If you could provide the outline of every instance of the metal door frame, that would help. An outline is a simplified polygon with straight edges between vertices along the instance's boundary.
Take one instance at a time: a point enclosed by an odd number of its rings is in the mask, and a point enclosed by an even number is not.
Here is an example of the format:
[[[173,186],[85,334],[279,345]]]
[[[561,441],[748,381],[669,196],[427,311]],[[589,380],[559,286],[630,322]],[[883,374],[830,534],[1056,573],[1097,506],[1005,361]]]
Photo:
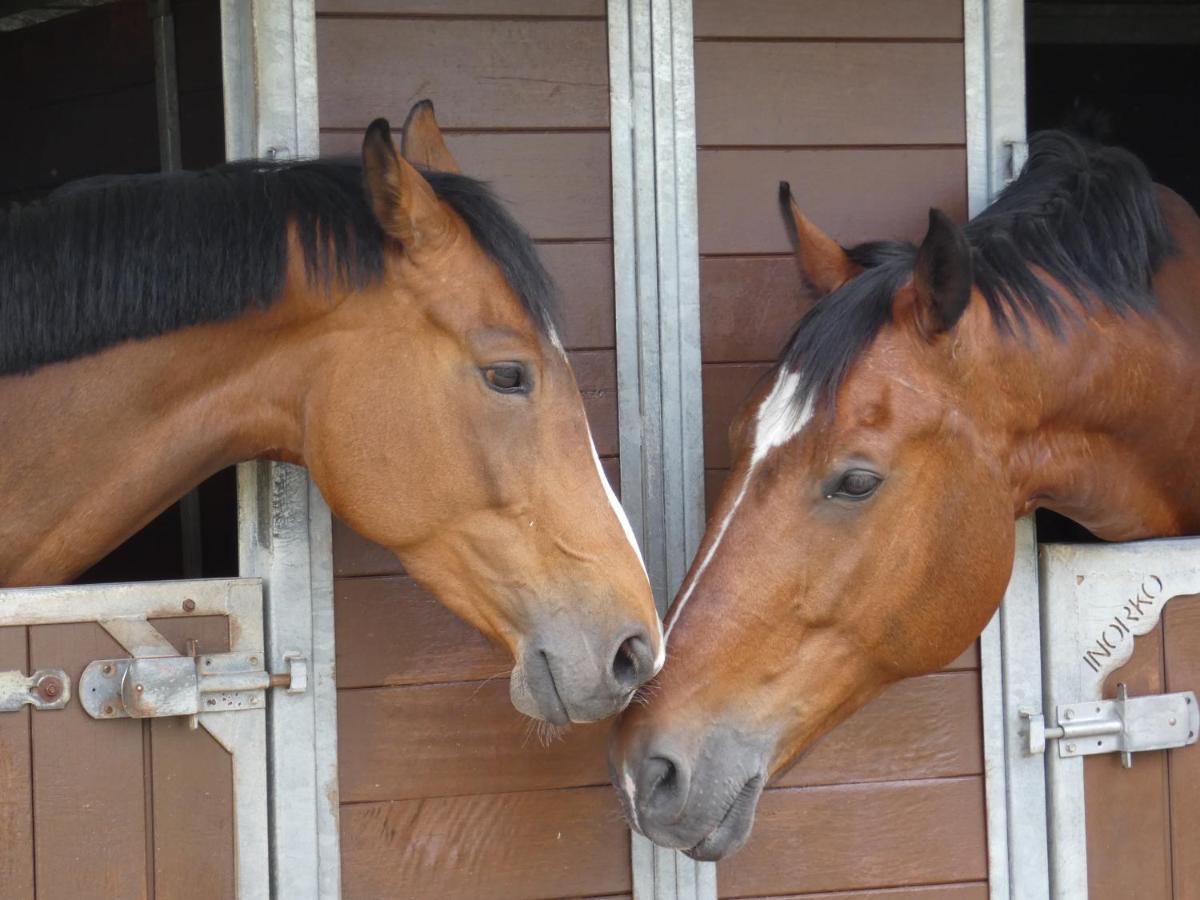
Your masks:
[[[304,694],[275,696],[270,705],[267,744],[270,780],[271,885],[275,897],[333,898],[340,897],[340,866],[331,520],[327,505],[302,468],[280,463],[260,461],[241,464],[238,471],[239,566],[241,573],[264,579],[267,664],[273,672],[283,669],[287,653],[298,652],[310,661],[310,690]],[[228,159],[316,157],[319,151],[314,0],[221,0],[221,21],[226,153]]]

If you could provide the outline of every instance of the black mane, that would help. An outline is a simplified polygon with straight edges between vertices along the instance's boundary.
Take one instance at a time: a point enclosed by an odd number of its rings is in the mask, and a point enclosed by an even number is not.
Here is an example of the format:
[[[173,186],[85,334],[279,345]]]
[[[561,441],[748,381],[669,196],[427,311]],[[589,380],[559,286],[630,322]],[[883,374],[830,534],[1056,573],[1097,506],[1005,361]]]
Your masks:
[[[1062,132],[1044,132],[1031,137],[1029,158],[1019,178],[964,229],[971,249],[975,285],[986,299],[995,327],[1005,336],[1028,331],[1031,317],[1062,337],[1067,321],[1080,318],[1078,309],[1036,276],[1030,267],[1038,267],[1060,283],[1086,314],[1098,304],[1121,315],[1154,309],[1151,276],[1175,247],[1161,214],[1151,176],[1139,159],[1122,149],[1091,147]],[[918,250],[912,243],[887,241],[858,245],[847,252],[865,271],[811,308],[796,328],[780,360],[780,366],[800,374],[796,409],[810,399],[829,404],[852,366],[892,317],[892,298],[911,276]]]
[[[366,200],[359,161],[323,160],[294,162],[246,161],[199,172],[97,178],[66,186],[41,202],[0,211],[0,375],[19,373],[93,353],[129,339],[151,337],[204,322],[224,320],[270,306],[280,298],[286,278],[289,224],[297,229],[309,284],[324,291],[362,289],[381,280],[386,239]],[[483,183],[457,173],[425,172],[437,195],[457,211],[543,331],[549,330],[554,289],[528,237]]]

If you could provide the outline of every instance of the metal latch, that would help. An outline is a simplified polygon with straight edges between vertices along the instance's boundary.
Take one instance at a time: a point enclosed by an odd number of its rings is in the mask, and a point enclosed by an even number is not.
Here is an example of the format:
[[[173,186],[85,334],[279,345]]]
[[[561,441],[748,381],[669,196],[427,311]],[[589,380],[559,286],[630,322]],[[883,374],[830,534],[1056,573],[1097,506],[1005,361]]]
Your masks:
[[[69,677],[62,669],[41,669],[28,676],[18,671],[0,671],[0,712],[18,712],[27,704],[37,710],[56,710],[64,708],[71,698],[71,682]]]
[[[1067,758],[1115,752],[1121,753],[1123,767],[1131,768],[1133,752],[1180,748],[1195,743],[1200,732],[1200,709],[1194,691],[1129,698],[1124,684],[1119,684],[1117,698],[1056,706],[1056,725],[1048,727],[1041,715],[1028,708],[1022,708],[1019,715],[1027,721],[1027,749],[1030,754],[1044,753],[1048,741],[1057,741],[1058,756]]]
[[[82,706],[95,719],[192,717],[191,727],[196,727],[196,716],[202,713],[228,712],[259,708],[265,704],[265,690],[272,687],[284,688],[290,693],[303,693],[307,688],[307,661],[298,653],[285,654],[288,672],[272,675],[264,669],[262,652],[242,652],[199,654],[190,641],[191,656],[110,659],[94,661],[84,670],[79,687]]]

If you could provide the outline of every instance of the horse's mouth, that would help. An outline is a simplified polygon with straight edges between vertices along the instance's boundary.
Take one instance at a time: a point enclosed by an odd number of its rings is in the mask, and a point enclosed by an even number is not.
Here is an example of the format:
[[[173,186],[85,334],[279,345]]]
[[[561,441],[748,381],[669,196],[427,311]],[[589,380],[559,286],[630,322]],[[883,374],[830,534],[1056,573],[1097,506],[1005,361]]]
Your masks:
[[[709,834],[691,848],[684,851],[687,856],[700,861],[716,861],[740,849],[748,838],[752,828],[756,809],[764,784],[764,776],[756,775],[748,780],[731,802],[720,822]]]

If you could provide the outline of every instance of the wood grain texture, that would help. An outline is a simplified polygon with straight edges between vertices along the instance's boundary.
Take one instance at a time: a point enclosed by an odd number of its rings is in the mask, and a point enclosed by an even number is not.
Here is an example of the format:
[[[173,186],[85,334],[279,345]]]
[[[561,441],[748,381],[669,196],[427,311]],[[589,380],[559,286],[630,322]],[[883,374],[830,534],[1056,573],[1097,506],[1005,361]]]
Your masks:
[[[1200,804],[1196,803],[1200,790],[1200,743],[1168,752],[1170,795],[1170,817],[1174,897],[1178,899],[1200,897]],[[1200,692],[1200,595],[1171,599],[1164,614],[1164,649],[1166,665],[1166,690],[1170,692],[1189,690]]]
[[[506,17],[529,16],[571,17],[580,16],[603,18],[605,14],[604,0],[316,0],[317,14],[384,14],[394,16],[429,15],[454,16],[502,16]]]
[[[973,671],[929,675],[900,682],[818,742],[802,760],[779,778],[778,786],[798,786],[977,775],[984,770],[980,727],[981,707],[979,678]]]
[[[498,793],[608,784],[607,739],[610,723],[570,727],[558,737],[542,738],[542,729],[512,708],[506,676],[487,681],[342,691],[339,697],[339,767],[342,802],[355,802]]]
[[[37,891],[42,898],[120,897],[135,900],[149,895],[150,864],[147,839],[145,763],[143,745],[145,723],[129,719],[95,722],[76,701],[62,710],[33,717],[34,795]],[[44,625],[30,629],[31,667],[64,667],[76,685],[83,668],[92,660],[124,657],[129,655],[96,624]],[[62,864],[63,857],[71,858],[71,865]]]
[[[980,775],[953,779],[767,790],[761,799],[752,838],[738,854],[718,865],[718,887],[722,896],[734,897],[916,885],[985,879],[987,870],[983,780]]]
[[[21,900],[33,896],[34,882],[34,859],[32,777],[30,730],[31,711],[27,708],[21,712],[0,714],[0,900]],[[26,628],[17,626],[0,627],[0,671],[15,670],[28,675]]]
[[[700,261],[702,361],[715,363],[775,361],[785,346],[788,338],[811,302],[803,288],[794,257],[787,255],[776,257],[705,257]]]
[[[751,3],[731,3],[727,0],[694,0],[694,33],[697,38],[739,37],[788,38],[929,38],[946,39],[962,37],[962,4],[956,0],[839,0],[835,4],[824,0],[757,0]]]
[[[478,680],[507,673],[513,664],[506,651],[491,645],[480,632],[459,619],[407,576],[389,576],[379,578],[335,578],[335,606],[338,684],[340,688]]]
[[[447,144],[466,174],[489,182],[523,228],[536,240],[609,240],[611,236],[611,201],[609,139],[607,131],[590,132],[526,133],[471,133],[447,135]],[[362,133],[370,119],[363,119],[353,132],[322,132],[320,143],[322,156],[357,156],[361,153]]]
[[[154,832],[154,882],[156,897],[184,900],[236,896],[236,871],[232,756],[205,730],[190,731],[186,719],[174,718],[151,721],[151,774]],[[221,617],[155,619],[154,626],[175,645],[178,652],[186,654],[188,638],[196,639],[202,652],[223,652],[229,649],[228,619]],[[108,723],[97,723],[101,729]]]
[[[826,43],[762,42],[700,43],[695,47],[697,140],[700,146],[794,145],[957,144],[965,142],[965,121],[962,44],[954,43]],[[753,102],[747,102],[747,90],[753,91]]]
[[[701,150],[698,155],[700,248],[706,254],[788,253],[791,249],[777,203],[778,182],[789,181],[799,206],[809,218],[835,239],[847,245],[878,238],[920,239],[926,227],[929,207],[940,207],[959,222],[966,220],[966,153],[962,148],[866,148],[858,149],[751,149]]]
[[[1137,753],[1132,769],[1122,769],[1119,753],[1086,757],[1084,763],[1089,897],[1093,900],[1124,900],[1135,897],[1153,900],[1172,898],[1169,784],[1165,751]],[[1161,693],[1164,689],[1162,626],[1136,640],[1131,661],[1108,677],[1104,697],[1115,697],[1118,683],[1125,682],[1130,696]]]
[[[318,23],[319,113],[322,127],[355,127],[382,115],[400,125],[413,104],[428,97],[434,101],[442,128],[607,128],[609,98],[606,24],[602,21],[456,20],[451,19],[327,18]]]
[[[610,786],[568,790],[345,805],[341,815],[343,893],[347,900],[375,900],[382,897],[426,897],[447,900],[578,897],[630,892],[629,835]]]
[[[989,895],[987,882],[977,881],[976,882],[897,888],[887,888],[879,890],[823,892],[815,893],[795,894],[765,898],[755,898],[755,900],[988,900]]]

